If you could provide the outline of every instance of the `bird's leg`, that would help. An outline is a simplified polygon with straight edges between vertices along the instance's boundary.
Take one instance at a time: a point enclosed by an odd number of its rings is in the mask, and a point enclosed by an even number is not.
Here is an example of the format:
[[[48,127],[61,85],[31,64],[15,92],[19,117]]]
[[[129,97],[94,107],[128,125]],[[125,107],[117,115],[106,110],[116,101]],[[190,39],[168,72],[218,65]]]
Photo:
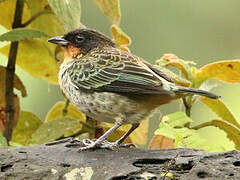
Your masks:
[[[114,143],[117,145],[118,145],[122,144],[125,139],[137,128],[139,127],[140,123],[135,123],[137,124],[132,124],[131,128],[119,139]],[[126,144],[127,146],[129,145],[127,144]]]
[[[114,126],[107,131],[95,141],[92,141],[88,139],[83,142],[86,146],[87,147],[83,147],[78,150],[81,151],[94,148],[98,147],[103,148],[110,148],[110,146],[108,146],[112,143],[107,142],[106,139],[108,136],[118,128],[122,125],[120,123],[116,123]],[[104,145],[107,144],[109,145]]]

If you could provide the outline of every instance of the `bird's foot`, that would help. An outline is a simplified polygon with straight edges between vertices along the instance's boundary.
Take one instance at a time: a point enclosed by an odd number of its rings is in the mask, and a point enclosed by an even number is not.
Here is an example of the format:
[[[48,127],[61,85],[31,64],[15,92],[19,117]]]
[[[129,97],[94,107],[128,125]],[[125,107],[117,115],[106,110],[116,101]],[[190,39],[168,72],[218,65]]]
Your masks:
[[[100,141],[96,140],[85,139],[81,142],[85,145],[85,147],[81,147],[79,150],[79,152],[90,149],[95,149],[99,148],[100,149],[104,149],[115,150],[121,147],[127,148],[134,147],[136,146],[133,144],[120,144],[117,142],[112,143],[107,141],[108,140],[104,140]]]

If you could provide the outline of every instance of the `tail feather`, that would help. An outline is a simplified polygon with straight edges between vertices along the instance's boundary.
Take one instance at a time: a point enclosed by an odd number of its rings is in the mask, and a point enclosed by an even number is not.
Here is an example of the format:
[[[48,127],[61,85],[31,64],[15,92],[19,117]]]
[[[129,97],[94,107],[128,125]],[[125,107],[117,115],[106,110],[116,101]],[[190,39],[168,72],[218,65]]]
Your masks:
[[[213,93],[198,89],[191,88],[185,87],[178,87],[178,88],[175,92],[187,93],[201,95],[199,96],[204,96],[209,98],[216,99],[220,98],[222,96],[219,96]]]

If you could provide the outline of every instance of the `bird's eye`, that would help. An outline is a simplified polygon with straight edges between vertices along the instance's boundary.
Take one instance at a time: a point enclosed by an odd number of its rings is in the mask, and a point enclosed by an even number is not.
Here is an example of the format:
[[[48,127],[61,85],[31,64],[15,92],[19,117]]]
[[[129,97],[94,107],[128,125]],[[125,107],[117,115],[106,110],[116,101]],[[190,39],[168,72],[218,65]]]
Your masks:
[[[75,39],[77,43],[81,43],[86,39],[82,36],[77,35],[75,38]]]

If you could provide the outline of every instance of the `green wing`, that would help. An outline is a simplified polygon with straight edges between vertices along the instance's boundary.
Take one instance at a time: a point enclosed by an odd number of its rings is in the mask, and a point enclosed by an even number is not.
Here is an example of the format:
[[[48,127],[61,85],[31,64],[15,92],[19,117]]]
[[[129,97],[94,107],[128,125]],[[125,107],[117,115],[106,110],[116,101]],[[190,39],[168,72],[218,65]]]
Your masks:
[[[67,70],[71,80],[74,85],[79,88],[89,90],[103,92],[135,93],[139,94],[160,93],[171,93],[162,88],[162,81],[171,81],[165,77],[161,73],[157,73],[149,67],[146,63],[142,61],[138,58],[127,53],[117,49],[113,51],[112,49],[108,51],[106,50],[98,52],[95,52],[85,57],[75,61]]]

